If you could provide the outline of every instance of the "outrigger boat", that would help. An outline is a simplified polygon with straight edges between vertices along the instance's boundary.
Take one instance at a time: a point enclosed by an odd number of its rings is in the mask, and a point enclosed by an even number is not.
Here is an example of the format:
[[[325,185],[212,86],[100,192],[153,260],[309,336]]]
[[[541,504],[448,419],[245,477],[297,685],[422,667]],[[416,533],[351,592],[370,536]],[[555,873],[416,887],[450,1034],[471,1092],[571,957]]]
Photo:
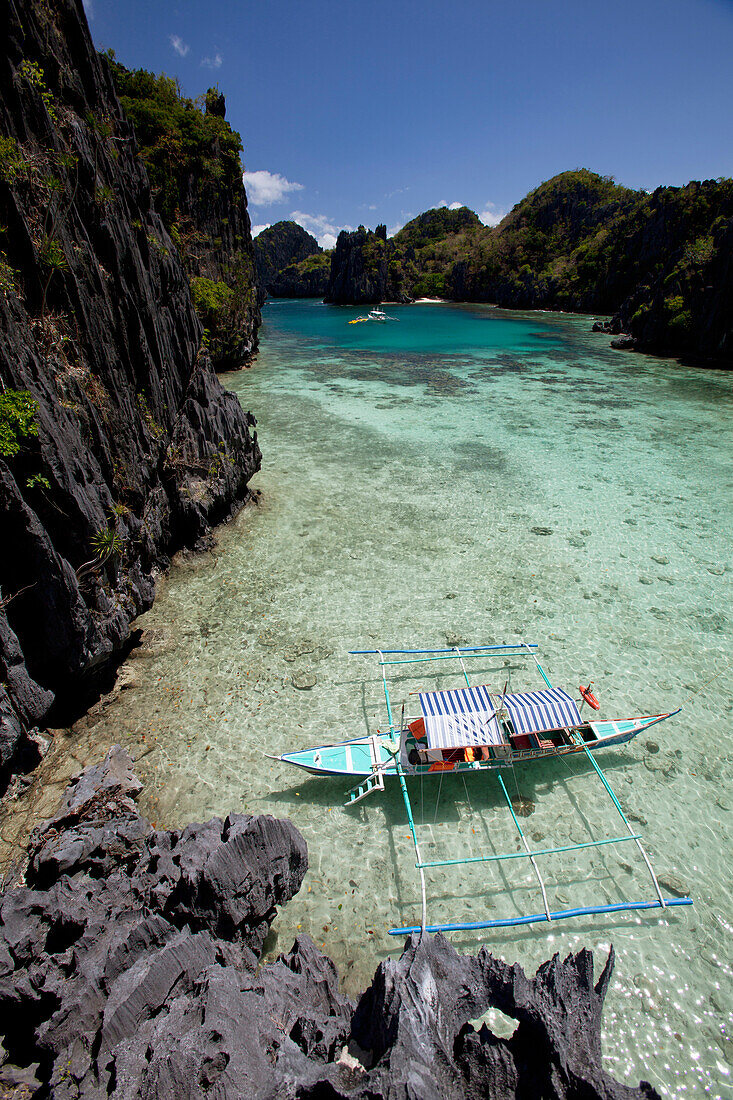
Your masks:
[[[596,750],[618,746],[681,710],[631,718],[584,720],[580,714],[584,705],[600,709],[590,685],[579,687],[580,699],[576,702],[566,690],[554,687],[536,657],[537,643],[524,643],[417,650],[386,649],[349,651],[355,655],[378,655],[387,709],[388,731],[283,754],[276,759],[319,775],[361,777],[348,794],[347,807],[384,788],[384,778],[395,777],[400,783],[422,883],[423,915],[421,927],[390,929],[391,936],[417,931],[470,930],[556,920],[572,916],[693,904],[691,897],[664,898],[648,857],[593,754]],[[628,835],[533,851],[529,848],[500,772],[519,764],[584,753],[601,781],[624,824]],[[523,845],[524,851],[462,859],[422,861],[405,778],[497,770],[500,786]],[[499,920],[427,926],[424,869],[528,857],[541,889],[544,912]],[[657,896],[653,900],[587,907],[551,912],[535,857],[625,842],[634,841],[651,876]],[[421,713],[406,717],[404,704],[399,722],[395,723],[386,674],[386,667],[451,659],[459,660],[466,686],[455,689],[417,692]],[[471,685],[463,658],[531,655],[545,685],[538,691],[521,692],[495,691],[484,685]]]
[[[389,320],[396,321],[400,319],[389,316],[380,308],[374,308],[365,316],[359,316],[347,322],[347,324],[356,324],[370,321],[380,323],[385,323]]]

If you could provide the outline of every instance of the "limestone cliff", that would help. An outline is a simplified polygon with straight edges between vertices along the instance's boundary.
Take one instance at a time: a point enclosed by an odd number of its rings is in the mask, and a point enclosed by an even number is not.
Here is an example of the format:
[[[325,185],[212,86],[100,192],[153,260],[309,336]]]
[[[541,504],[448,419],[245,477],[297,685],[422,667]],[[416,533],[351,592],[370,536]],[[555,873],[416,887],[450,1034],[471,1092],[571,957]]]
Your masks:
[[[659,187],[652,194],[623,187],[609,178],[581,169],[555,176],[530,192],[496,227],[484,226],[468,208],[431,210],[411,220],[389,242],[361,228],[356,234],[342,234],[334,252],[327,301],[362,302],[433,295],[457,301],[491,302],[505,308],[544,309],[615,314],[611,330],[632,332],[637,347],[664,354],[704,356],[728,365],[733,359],[733,179],[694,181],[683,187]]]
[[[654,258],[646,271],[620,305],[611,323],[611,331],[631,333],[638,347],[661,354],[690,355],[730,364],[733,360],[733,186],[730,181],[711,181],[689,184],[684,188],[660,188],[647,198],[647,217],[636,229],[630,244],[631,255]],[[693,218],[688,213],[690,206],[697,215]]]
[[[12,0],[0,6],[0,242],[0,503],[3,537],[0,541],[0,772],[13,767],[30,726],[43,721],[54,699],[70,703],[79,693],[84,678],[124,646],[131,620],[152,603],[155,575],[178,547],[204,542],[212,524],[227,517],[247,496],[247,483],[261,461],[252,416],[218,383],[205,347],[183,265],[152,200],[149,179],[114,88],[108,64],[93,47],[80,0],[40,0],[22,5]]]
[[[332,256],[329,282],[324,301],[339,304],[366,304],[387,301],[409,302],[412,298],[405,288],[405,274],[392,241],[387,239],[386,227],[380,224],[374,232],[361,226],[354,232],[341,231]]]
[[[257,332],[261,322],[253,245],[240,157],[243,142],[226,120],[225,97],[213,87],[197,102],[181,95],[174,80],[142,70],[130,71],[118,62],[111,51],[107,55],[123,109],[134,126],[135,135],[152,184],[154,204],[176,246],[191,281],[194,302],[205,329],[205,341],[216,370],[226,371],[249,365],[257,348]]]

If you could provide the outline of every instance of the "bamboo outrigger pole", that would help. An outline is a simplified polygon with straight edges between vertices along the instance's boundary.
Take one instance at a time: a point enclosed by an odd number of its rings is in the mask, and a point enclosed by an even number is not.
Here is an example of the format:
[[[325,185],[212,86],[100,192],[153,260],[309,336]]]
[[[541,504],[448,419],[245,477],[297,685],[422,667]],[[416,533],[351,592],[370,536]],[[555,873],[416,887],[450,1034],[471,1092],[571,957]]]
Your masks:
[[[397,751],[393,753],[395,765],[407,814],[409,826],[416,855],[421,884],[422,907],[421,926],[420,931],[421,935],[425,930],[427,918],[427,908],[426,889],[424,871],[420,865],[422,862],[417,839],[410,801],[400,757],[401,749],[401,728],[399,734],[400,743],[398,745]],[[391,738],[394,739],[395,732],[394,723],[382,652],[378,651],[382,667],[382,676]]]

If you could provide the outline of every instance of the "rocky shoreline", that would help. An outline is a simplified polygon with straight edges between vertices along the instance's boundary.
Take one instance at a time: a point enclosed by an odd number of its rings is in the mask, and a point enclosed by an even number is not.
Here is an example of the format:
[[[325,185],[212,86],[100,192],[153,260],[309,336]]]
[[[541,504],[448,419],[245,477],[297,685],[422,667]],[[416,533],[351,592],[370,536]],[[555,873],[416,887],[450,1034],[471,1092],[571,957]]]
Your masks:
[[[612,950],[595,985],[591,952],[552,958],[533,977],[482,950],[475,956],[460,956],[442,936],[407,939],[401,959],[382,962],[369,989],[354,1004],[340,993],[337,969],[304,935],[272,964],[257,965],[275,911],[298,891],[307,867],[306,843],[291,822],[239,813],[180,830],[156,831],[138,812],[135,803],[141,789],[127,751],[115,746],[103,761],[73,780],[56,815],[37,829],[30,841],[22,884],[8,885],[0,899],[0,1002],[2,1025],[0,1095],[7,1097],[105,1097],[338,1098],[459,1098],[536,1096],[650,1100],[658,1094],[643,1081],[637,1090],[612,1080],[602,1069],[601,1014],[613,967]],[[492,1006],[518,1021],[511,1039],[497,1037],[478,1019]]]

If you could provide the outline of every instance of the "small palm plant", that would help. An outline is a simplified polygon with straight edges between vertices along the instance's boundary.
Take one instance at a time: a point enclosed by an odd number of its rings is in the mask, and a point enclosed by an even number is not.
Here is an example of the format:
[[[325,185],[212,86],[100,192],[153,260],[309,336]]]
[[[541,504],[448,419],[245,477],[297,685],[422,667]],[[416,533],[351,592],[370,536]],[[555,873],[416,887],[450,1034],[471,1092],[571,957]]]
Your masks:
[[[46,236],[39,250],[39,257],[42,264],[48,269],[48,274],[43,291],[41,310],[41,318],[45,316],[46,301],[50,283],[55,273],[62,273],[68,270],[69,266],[61,242],[57,239]]]
[[[101,564],[106,561],[111,557],[120,555],[122,551],[123,546],[121,537],[114,528],[106,527],[99,529],[92,537],[90,541],[96,557]]]
[[[90,544],[95,556],[80,566],[76,571],[77,580],[81,581],[86,575],[96,571],[106,564],[111,558],[120,556],[123,551],[123,540],[114,527],[102,527],[93,534],[90,540]]]

